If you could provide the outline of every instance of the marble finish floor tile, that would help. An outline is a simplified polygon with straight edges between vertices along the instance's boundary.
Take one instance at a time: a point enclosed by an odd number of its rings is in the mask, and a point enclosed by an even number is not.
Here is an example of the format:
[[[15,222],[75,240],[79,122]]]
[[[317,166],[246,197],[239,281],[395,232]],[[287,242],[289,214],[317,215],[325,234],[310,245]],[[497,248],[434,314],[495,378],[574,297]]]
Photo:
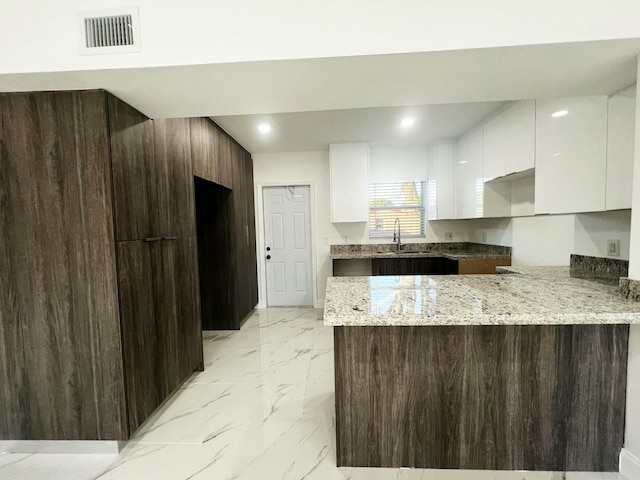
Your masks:
[[[358,468],[336,468],[335,443],[333,328],[323,326],[321,310],[309,308],[273,308],[255,311],[239,331],[203,331],[205,371],[196,373],[145,422],[119,455],[96,455],[0,454],[0,479],[5,480],[192,480],[276,480],[541,480],[622,480],[618,474],[570,473]]]

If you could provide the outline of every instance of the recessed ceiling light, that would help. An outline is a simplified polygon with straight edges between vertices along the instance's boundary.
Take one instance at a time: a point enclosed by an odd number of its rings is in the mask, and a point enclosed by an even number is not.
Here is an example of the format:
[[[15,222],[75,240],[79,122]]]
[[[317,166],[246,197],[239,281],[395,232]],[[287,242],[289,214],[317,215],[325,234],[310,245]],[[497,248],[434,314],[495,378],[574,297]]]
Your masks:
[[[565,116],[569,113],[567,110],[560,110],[555,112],[550,115],[554,118],[557,118]]]
[[[404,118],[401,122],[401,126],[405,128],[407,128],[412,126],[415,124],[415,120],[413,118],[407,117],[408,118]]]
[[[263,124],[258,125],[258,131],[263,134],[266,134],[271,132],[272,130],[272,126],[266,123],[261,123]]]

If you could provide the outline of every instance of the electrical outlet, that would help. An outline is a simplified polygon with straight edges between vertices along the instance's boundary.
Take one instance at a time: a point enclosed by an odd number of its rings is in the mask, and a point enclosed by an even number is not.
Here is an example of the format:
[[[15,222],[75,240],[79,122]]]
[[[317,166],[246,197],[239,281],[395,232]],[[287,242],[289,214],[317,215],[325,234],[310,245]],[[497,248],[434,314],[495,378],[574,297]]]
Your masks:
[[[453,232],[445,232],[445,240],[453,240]]]
[[[616,239],[612,240],[607,240],[607,255],[610,256],[619,256],[620,254],[620,241],[619,239]]]
[[[482,242],[485,243],[487,242],[487,234],[485,231],[482,235]]]
[[[329,241],[328,237],[324,237],[324,245],[329,245]]]

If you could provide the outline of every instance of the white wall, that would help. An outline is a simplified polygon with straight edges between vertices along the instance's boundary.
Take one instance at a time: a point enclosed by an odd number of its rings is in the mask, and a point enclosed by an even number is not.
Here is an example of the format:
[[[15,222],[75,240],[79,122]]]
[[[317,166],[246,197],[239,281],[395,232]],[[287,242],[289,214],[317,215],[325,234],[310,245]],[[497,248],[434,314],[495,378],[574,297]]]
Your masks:
[[[353,0],[342,1],[242,0],[192,0],[186,4],[169,0],[56,0],[0,0],[0,73],[78,70],[236,62],[258,60],[313,58],[522,45],[640,37],[640,4],[635,0],[604,2],[600,0],[539,0],[535,2],[514,2],[510,0],[451,0],[447,2],[427,2],[420,0],[362,2]],[[142,53],[136,54],[78,56],[78,40],[77,11],[139,5],[142,37]]]
[[[512,265],[551,266],[569,265],[570,255],[573,251],[575,215],[545,215],[530,217],[517,217],[512,219]]]
[[[506,246],[513,246],[513,232],[511,218],[497,218],[495,219],[475,219],[467,221],[469,225],[468,241],[472,242]]]
[[[598,257],[608,257],[607,246],[607,240],[620,240],[620,255],[610,257],[622,260],[629,260],[631,210],[618,210],[616,211],[581,214],[575,215],[575,226],[574,249],[572,253]]]

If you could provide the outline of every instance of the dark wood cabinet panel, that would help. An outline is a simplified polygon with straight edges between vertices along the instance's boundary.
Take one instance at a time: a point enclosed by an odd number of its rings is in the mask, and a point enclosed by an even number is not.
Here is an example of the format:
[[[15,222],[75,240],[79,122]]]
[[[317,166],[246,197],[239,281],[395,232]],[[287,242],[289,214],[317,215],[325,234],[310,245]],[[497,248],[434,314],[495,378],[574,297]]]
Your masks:
[[[173,240],[119,242],[117,248],[118,253],[124,365],[125,364],[130,429],[133,433],[157,407],[202,362],[202,344],[200,316],[198,298],[196,243],[194,238],[180,238]]]
[[[225,148],[230,141],[224,132],[210,120],[206,118],[190,118],[191,140],[191,151],[193,167],[193,174],[198,177],[228,188],[232,188],[232,173],[231,164],[222,146],[224,142]]]
[[[193,189],[189,119],[159,119],[153,121],[115,97],[108,96],[116,220],[117,241],[135,240],[163,236],[193,236],[195,217],[193,199]]]
[[[150,213],[155,205],[156,189],[149,179],[155,178],[155,169],[153,131],[153,122],[132,107],[112,95],[108,95],[109,126],[113,175],[114,200],[117,240],[134,240],[153,236],[159,230],[156,218]]]
[[[220,156],[217,163],[224,165],[232,181],[230,190],[215,183],[196,178],[196,212],[198,236],[199,265],[202,302],[203,325],[205,329],[238,329],[257,303],[257,271],[255,217],[253,187],[253,168],[250,154],[215,125],[207,120],[206,124],[215,128],[219,135],[216,139]]]
[[[189,119],[157,119],[153,121],[155,161],[155,176],[147,179],[147,183],[154,185],[156,189],[156,196],[147,215],[152,212],[157,215],[156,225],[157,229],[148,236],[195,236],[195,217],[193,177],[190,140]]]
[[[233,178],[234,182],[232,197],[235,237],[234,246],[236,250],[234,266],[235,282],[237,286],[235,294],[236,310],[235,315],[238,328],[255,306],[254,299],[258,297],[254,292],[257,288],[257,265],[255,245],[255,226],[252,164],[250,156],[247,152],[234,142],[231,146],[231,157],[233,164]]]
[[[1,97],[3,119],[0,146],[0,288],[2,295],[0,314],[5,355],[16,355],[0,369],[3,383],[13,390],[9,395],[2,386],[4,415],[0,415],[0,439],[120,439],[128,437],[116,285],[116,270],[112,212],[112,196],[105,94],[97,91],[77,92],[12,94]]]
[[[581,471],[616,471],[623,441],[628,333],[628,325],[577,325],[573,326],[466,326],[444,327],[335,327],[337,453],[339,466],[365,466],[510,470]]]
[[[401,256],[393,258],[379,258],[373,263],[377,265],[376,275],[436,275],[454,273],[448,271],[447,259],[443,257],[421,257],[403,258]]]

